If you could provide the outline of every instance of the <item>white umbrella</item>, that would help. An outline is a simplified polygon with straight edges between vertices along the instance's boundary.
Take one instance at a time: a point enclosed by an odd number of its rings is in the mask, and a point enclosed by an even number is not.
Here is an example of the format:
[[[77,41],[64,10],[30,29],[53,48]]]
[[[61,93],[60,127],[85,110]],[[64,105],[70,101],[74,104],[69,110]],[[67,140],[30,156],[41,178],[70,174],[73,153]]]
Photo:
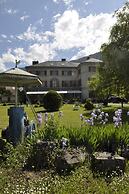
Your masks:
[[[21,69],[16,67],[8,70],[4,72],[0,73],[0,86],[10,86],[15,87],[15,105],[17,106],[18,101],[18,97],[17,88],[19,87],[30,86],[37,85],[41,85],[42,83],[40,79],[39,79],[37,75],[33,74],[30,73]]]

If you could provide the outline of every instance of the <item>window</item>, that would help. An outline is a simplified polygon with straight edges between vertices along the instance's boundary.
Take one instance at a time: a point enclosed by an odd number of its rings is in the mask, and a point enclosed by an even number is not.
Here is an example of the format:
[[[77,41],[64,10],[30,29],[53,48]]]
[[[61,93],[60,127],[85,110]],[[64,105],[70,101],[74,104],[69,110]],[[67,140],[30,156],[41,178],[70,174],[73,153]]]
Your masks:
[[[94,66],[89,66],[89,72],[96,72],[96,67]]]
[[[76,87],[77,85],[77,84],[76,80],[71,80],[70,83],[70,87]]]
[[[62,71],[62,75],[64,75],[64,72],[66,71]]]
[[[62,87],[65,87],[65,81],[62,81]]]
[[[69,71],[67,70],[63,71],[62,70],[62,75],[65,76],[70,76],[74,75],[74,72],[70,70]]]
[[[50,81],[50,87],[54,88],[59,87],[59,83],[57,79],[54,79]]]
[[[67,71],[62,71],[62,75],[65,76],[67,76]]]
[[[47,75],[47,71],[45,70],[41,72],[43,76],[46,76]]]
[[[56,70],[51,70],[50,73],[51,76],[57,76],[58,75],[58,71]]]
[[[67,74],[69,76],[73,75],[72,74],[72,71],[68,71]]]
[[[40,71],[36,71],[35,73],[36,75],[40,75]]]
[[[70,86],[70,82],[68,81],[62,81],[62,87],[69,87]]]

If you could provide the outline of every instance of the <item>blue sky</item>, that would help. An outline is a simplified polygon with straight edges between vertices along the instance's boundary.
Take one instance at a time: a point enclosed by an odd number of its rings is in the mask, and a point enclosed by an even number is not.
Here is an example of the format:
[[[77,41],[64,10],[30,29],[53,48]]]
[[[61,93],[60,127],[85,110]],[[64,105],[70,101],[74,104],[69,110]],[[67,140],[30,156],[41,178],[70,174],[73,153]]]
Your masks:
[[[0,32],[0,71],[13,67],[16,59],[22,60],[20,66],[31,65],[33,60],[37,60],[41,62],[49,60],[59,60],[62,58],[66,58],[67,60],[74,59],[98,52],[102,44],[108,41],[109,36],[111,27],[115,24],[116,19],[112,16],[114,11],[122,7],[126,1],[124,0],[56,0],[0,0],[0,25],[1,23]]]

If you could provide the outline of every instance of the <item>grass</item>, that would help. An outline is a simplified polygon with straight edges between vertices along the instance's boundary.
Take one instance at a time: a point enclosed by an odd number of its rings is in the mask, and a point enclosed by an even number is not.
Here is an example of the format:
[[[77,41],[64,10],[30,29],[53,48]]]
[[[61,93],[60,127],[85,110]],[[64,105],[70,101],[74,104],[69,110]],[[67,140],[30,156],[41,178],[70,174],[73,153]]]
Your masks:
[[[88,116],[91,111],[88,111],[86,112],[84,108],[83,109],[83,105],[81,106],[80,106],[79,110],[75,111],[73,111],[73,105],[69,104],[66,104],[59,110],[63,111],[63,117],[61,121],[61,124],[66,127],[80,127],[81,123],[80,119],[80,114],[87,113]],[[9,121],[8,113],[8,109],[13,106],[11,106],[5,105],[7,106],[0,105],[0,130],[8,126],[8,119]],[[109,106],[103,108],[103,111],[108,112],[111,116],[115,113],[113,112],[122,106],[119,104],[109,104]],[[30,106],[23,105],[24,109],[28,116],[30,120],[36,120]],[[41,111],[43,114],[43,120],[44,118],[44,108],[42,107],[37,107],[33,106],[34,109],[36,113]],[[129,111],[129,104],[124,104],[124,112],[125,112]],[[54,112],[56,120],[58,117],[58,112]],[[125,119],[125,113],[124,115],[124,120],[126,120],[128,118]]]
[[[84,108],[82,107],[77,111],[73,111],[73,105],[67,104],[69,105],[65,105],[59,110],[63,111],[63,117],[60,122],[63,125],[61,126],[69,127],[67,128],[72,127],[78,127],[76,128],[80,127],[81,123],[80,118],[80,114],[83,113],[84,113]],[[0,131],[8,126],[9,122],[8,109],[12,106],[5,105],[7,106],[0,105]],[[29,120],[31,120],[36,121],[35,117],[32,111],[30,106],[24,106],[24,109],[27,114],[29,118]],[[43,122],[44,120],[44,108],[42,107],[37,107],[33,106],[34,109],[36,113],[41,112],[42,112],[43,118]],[[55,115],[55,119],[58,119],[58,112],[55,112],[54,115]]]
[[[47,171],[33,172],[35,171],[29,172],[25,172],[10,170],[0,169],[1,175],[4,175],[3,176],[0,183],[0,194],[20,194],[18,193],[27,194],[44,194],[42,193],[49,194],[87,194],[112,194],[110,193],[117,194],[128,194],[129,188],[129,175],[127,174],[121,177],[109,178],[105,179],[101,177],[94,177],[92,173],[89,169],[87,165],[85,163],[85,165],[78,168],[73,172],[72,171],[70,175],[64,176],[60,176],[52,171],[48,170]]]
[[[10,106],[4,106],[0,105],[0,130],[1,130],[6,127],[8,126],[8,110]]]

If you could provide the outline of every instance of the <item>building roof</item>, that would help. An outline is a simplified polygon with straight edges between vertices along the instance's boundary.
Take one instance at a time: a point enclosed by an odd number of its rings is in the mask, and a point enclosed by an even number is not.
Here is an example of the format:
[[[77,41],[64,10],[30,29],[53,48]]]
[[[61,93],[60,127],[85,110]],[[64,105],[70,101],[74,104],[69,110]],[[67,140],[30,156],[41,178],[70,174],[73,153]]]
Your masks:
[[[77,60],[73,61],[68,61],[64,60],[60,61],[47,61],[39,63],[38,61],[33,61],[31,66],[26,66],[29,67],[33,68],[38,67],[51,67],[49,68],[54,67],[64,67],[66,68],[71,67],[75,67],[73,68],[77,67],[82,63],[102,63],[103,61],[99,59],[97,59],[93,57],[92,57],[88,56],[90,57],[85,57],[81,58],[81,61],[80,58],[77,62]]]
[[[80,64],[78,63],[77,63],[69,61],[45,61],[47,62],[38,63],[32,66],[37,66],[35,67],[39,66],[42,67],[40,66],[47,67],[76,67]]]
[[[104,61],[97,59],[93,58],[88,58],[87,60],[80,62],[82,63],[86,63],[84,62],[89,63],[102,63]]]
[[[91,58],[102,60],[102,56],[101,52],[97,52],[97,53],[92,54],[88,56],[85,56],[75,60],[72,60],[72,62],[76,62],[81,63],[85,61],[90,57]]]

